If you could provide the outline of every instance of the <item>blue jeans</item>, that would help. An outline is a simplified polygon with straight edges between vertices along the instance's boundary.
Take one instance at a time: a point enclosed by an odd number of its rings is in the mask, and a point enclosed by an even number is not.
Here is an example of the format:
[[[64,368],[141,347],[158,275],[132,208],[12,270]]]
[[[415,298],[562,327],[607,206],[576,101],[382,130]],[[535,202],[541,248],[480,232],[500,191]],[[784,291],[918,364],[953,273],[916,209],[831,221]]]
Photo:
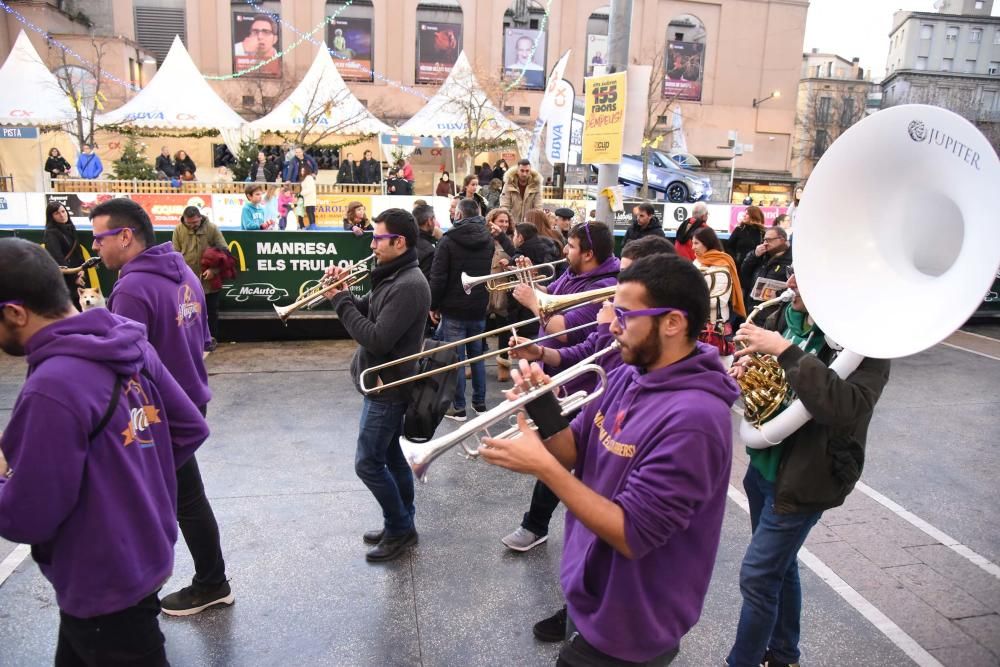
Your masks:
[[[485,329],[485,319],[475,320],[459,320],[443,316],[435,334],[435,339],[444,342],[452,342],[483,333]],[[480,361],[472,364],[471,368],[473,389],[472,405],[480,405],[485,404],[486,396],[486,384],[485,361]],[[456,410],[464,410],[466,403],[466,378],[462,368],[459,368],[457,376],[456,390],[453,405]],[[483,339],[462,345],[457,348],[459,360],[467,359],[467,352],[470,358],[483,354]]]
[[[753,534],[741,567],[740,586],[743,599],[735,643],[726,662],[732,667],[757,667],[768,648],[776,660],[788,663],[798,663],[801,607],[801,590],[796,556],[811,529],[823,513],[777,514],[774,510],[775,490],[774,483],[767,481],[751,464],[743,482],[749,503]]]
[[[356,454],[355,469],[357,475],[371,492],[381,507],[387,536],[399,536],[412,530],[414,526],[414,482],[412,472],[402,453],[399,442],[406,407],[405,403],[381,401],[365,398],[362,408]]]

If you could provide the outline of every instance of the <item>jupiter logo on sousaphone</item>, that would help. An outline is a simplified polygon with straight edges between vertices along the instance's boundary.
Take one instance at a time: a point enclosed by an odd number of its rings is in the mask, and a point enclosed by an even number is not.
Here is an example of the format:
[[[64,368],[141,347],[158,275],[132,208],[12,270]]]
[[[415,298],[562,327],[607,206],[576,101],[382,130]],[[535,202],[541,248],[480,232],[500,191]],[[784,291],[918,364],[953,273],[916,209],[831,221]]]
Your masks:
[[[912,139],[917,142],[921,142],[925,140],[927,131],[925,124],[921,121],[915,120],[910,122],[908,128],[908,132],[911,138]]]
[[[907,127],[907,131],[911,139],[915,142],[940,147],[974,168],[979,172],[980,168],[980,155],[973,147],[969,146],[943,131],[926,125],[922,120],[912,120]]]

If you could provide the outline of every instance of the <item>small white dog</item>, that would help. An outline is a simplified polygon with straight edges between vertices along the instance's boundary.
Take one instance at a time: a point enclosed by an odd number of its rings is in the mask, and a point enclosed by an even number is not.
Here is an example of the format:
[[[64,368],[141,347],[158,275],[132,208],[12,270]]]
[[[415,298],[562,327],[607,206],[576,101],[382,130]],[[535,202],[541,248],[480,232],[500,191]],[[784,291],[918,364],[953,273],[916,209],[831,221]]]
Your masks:
[[[95,308],[106,308],[106,302],[100,290],[95,288],[78,288],[79,299],[82,311],[86,311]]]

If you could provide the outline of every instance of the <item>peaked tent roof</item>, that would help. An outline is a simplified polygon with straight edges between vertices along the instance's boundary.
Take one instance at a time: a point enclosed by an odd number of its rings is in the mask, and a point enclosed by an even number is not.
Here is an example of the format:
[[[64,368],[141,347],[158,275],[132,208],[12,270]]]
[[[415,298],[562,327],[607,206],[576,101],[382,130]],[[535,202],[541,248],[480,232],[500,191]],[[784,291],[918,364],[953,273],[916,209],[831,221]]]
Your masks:
[[[466,135],[468,125],[462,105],[458,100],[467,99],[473,94],[485,95],[463,50],[459,55],[447,78],[438,91],[421,110],[399,128],[399,133],[407,135],[444,136],[461,137]],[[505,117],[490,101],[486,100],[484,108],[487,118],[485,130],[483,134],[484,138],[497,138],[507,134],[522,143],[531,137],[527,131]]]
[[[19,34],[9,55],[0,70],[0,124],[43,126],[63,124],[76,118],[75,111],[67,95],[60,89],[57,78],[44,63],[23,29]]]
[[[101,126],[127,124],[133,127],[160,129],[232,129],[240,127],[245,121],[229,107],[209,85],[195,65],[179,37],[175,36],[172,46],[158,71],[149,84],[123,106],[97,117],[96,122]]]
[[[317,132],[322,132],[331,127],[338,128],[337,134],[362,134],[391,132],[392,128],[371,114],[350,90],[339,73],[324,42],[306,74],[292,93],[268,114],[249,124],[253,130],[265,131],[297,132],[303,128],[306,112],[311,114],[329,102],[330,106],[316,125]]]

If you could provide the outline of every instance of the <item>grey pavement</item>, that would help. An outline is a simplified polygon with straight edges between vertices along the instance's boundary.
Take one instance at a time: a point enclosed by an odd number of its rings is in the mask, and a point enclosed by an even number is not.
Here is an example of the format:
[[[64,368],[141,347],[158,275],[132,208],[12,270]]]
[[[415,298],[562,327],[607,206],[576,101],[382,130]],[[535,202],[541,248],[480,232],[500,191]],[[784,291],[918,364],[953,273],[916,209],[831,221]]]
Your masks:
[[[417,489],[419,545],[396,563],[367,565],[360,533],[381,523],[376,505],[352,471],[360,402],[346,371],[353,344],[347,341],[223,344],[208,360],[214,397],[208,416],[214,432],[198,456],[219,522],[237,604],[186,619],[162,618],[168,653],[174,665],[552,665],[559,647],[534,641],[530,626],[562,605],[558,582],[563,510],[558,510],[549,542],[524,555],[507,552],[498,539],[517,525],[531,495],[529,479],[448,453],[431,466],[429,482]],[[894,363],[890,384],[874,417],[864,478],[867,484],[992,561],[1000,559],[996,473],[998,466],[1000,362],[942,346]],[[1000,581],[857,490],[843,507],[826,513],[806,547],[941,663],[966,667],[1000,664]],[[905,665],[913,662],[890,640],[816,575],[802,566],[805,607],[803,618],[803,665]],[[739,611],[738,569],[750,532],[746,513],[730,501],[712,583],[700,623],[685,637],[676,665],[719,665],[729,649]],[[28,557],[0,587],[0,665],[50,665],[58,617],[51,588]],[[5,423],[24,374],[21,359],[0,358],[0,423]],[[183,585],[192,575],[190,557],[181,541],[168,591]],[[733,485],[739,488],[747,456],[734,455]],[[498,402],[500,387],[491,378],[489,403]],[[0,562],[14,546],[0,542]]]

